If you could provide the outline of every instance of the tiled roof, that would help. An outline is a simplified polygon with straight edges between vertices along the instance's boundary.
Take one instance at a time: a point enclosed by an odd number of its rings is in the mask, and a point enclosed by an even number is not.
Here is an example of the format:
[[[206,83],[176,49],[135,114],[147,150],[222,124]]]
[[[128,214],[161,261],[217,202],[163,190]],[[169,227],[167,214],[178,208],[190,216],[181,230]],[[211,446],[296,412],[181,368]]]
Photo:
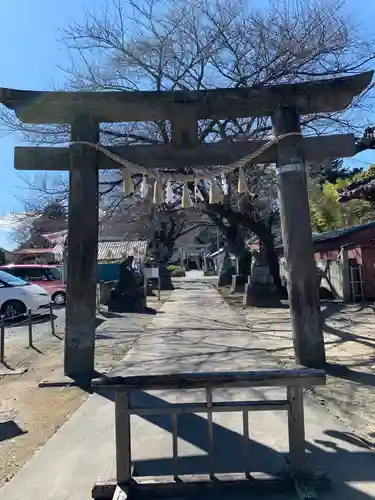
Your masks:
[[[363,230],[371,228],[375,228],[375,221],[371,221],[360,225],[352,226],[347,228],[343,228],[332,231],[322,233],[313,235],[313,242],[315,243],[322,242],[339,238],[343,236],[349,235]]]
[[[107,260],[116,260],[121,258],[125,255],[132,255],[136,258],[142,259],[145,257],[147,250],[148,242],[140,240],[138,241],[100,241],[98,244],[98,261]]]
[[[16,250],[12,253],[16,255],[34,255],[41,254],[54,253],[54,248],[25,248],[20,250]]]
[[[358,232],[364,230],[371,228],[375,228],[375,221],[371,221],[366,223],[349,227],[347,228],[343,228],[335,230],[322,233],[313,233],[312,238],[313,244],[334,240],[344,236],[347,236]],[[277,250],[283,250],[283,244],[276,247]]]
[[[121,259],[125,255],[133,255],[137,261],[138,259],[142,260],[145,257],[148,245],[148,241],[141,240],[137,241],[98,241],[98,261],[108,261]],[[60,261],[62,260],[63,248],[61,245],[55,245],[54,251],[56,259]]]

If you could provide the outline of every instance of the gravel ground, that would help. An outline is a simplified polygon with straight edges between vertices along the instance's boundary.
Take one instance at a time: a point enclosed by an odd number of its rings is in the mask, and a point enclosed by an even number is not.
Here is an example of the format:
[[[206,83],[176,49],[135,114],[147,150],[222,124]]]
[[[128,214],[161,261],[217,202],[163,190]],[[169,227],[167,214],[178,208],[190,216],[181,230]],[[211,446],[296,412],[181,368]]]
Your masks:
[[[27,329],[23,326],[12,325],[6,338],[6,361],[9,368],[25,370],[22,375],[12,375],[10,370],[4,368],[0,373],[0,487],[12,477],[79,407],[88,396],[86,392],[77,388],[39,388],[38,383],[47,380],[61,380],[63,376],[63,338],[64,310],[58,312],[57,337],[53,337],[45,322],[35,327],[35,349],[27,347]],[[104,314],[98,315],[98,325],[96,337],[96,370],[105,373],[121,361],[134,342],[155,316],[135,314]],[[148,299],[148,306],[158,310],[171,293],[162,291],[162,299],[159,303],[154,296]]]
[[[332,301],[323,301],[321,307],[324,323],[324,331],[327,361],[327,385],[313,390],[314,396],[336,416],[369,444],[375,447],[375,308],[373,303],[357,304],[344,304]],[[291,326],[288,306],[285,302],[283,308],[268,308],[242,307],[242,294],[229,294],[227,288],[220,292],[230,305],[245,319],[250,330],[259,337],[259,345],[263,345],[270,355],[281,365],[289,365],[294,363],[294,355],[292,345]]]

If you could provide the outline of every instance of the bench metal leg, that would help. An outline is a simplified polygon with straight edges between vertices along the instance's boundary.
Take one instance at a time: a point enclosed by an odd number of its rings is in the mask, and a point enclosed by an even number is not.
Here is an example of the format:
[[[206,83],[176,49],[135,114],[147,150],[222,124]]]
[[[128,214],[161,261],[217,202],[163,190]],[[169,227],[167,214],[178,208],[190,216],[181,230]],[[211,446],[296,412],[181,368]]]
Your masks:
[[[305,474],[305,429],[304,418],[303,395],[303,391],[302,387],[287,387],[287,398],[289,403],[288,418],[289,444],[289,450],[291,470],[294,477],[298,479],[303,478]]]
[[[129,401],[129,394],[125,391],[116,391],[115,400],[115,424],[116,446],[116,476],[117,484],[125,484],[130,482],[131,476],[131,445],[130,424]]]

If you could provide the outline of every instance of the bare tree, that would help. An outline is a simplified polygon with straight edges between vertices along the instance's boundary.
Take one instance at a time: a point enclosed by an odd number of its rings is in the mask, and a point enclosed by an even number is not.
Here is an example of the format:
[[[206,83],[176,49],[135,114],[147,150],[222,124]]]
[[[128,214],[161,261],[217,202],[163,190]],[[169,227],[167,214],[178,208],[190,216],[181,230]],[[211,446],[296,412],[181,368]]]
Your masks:
[[[73,22],[62,32],[62,42],[71,53],[71,66],[66,68],[67,88],[77,90],[142,90],[207,89],[217,87],[235,87],[304,81],[351,74],[372,66],[374,57],[373,41],[363,39],[351,16],[345,13],[344,2],[335,0],[312,0],[268,1],[261,9],[244,0],[107,0],[102,8],[94,8],[87,13],[83,22]],[[277,278],[278,266],[273,248],[274,237],[270,222],[274,218],[275,210],[272,203],[260,210],[255,201],[260,199],[252,192],[253,184],[275,199],[275,189],[268,193],[264,167],[259,165],[248,170],[252,195],[239,198],[233,189],[228,202],[203,207],[221,224],[224,218],[228,226],[241,226],[255,233],[263,242],[273,275]],[[252,119],[202,120],[199,124],[199,138],[200,142],[242,140],[267,137],[271,132],[271,125],[265,117]],[[171,138],[169,121],[158,121],[150,123],[134,123],[109,126],[102,125],[102,142],[107,143],[169,143]],[[363,123],[359,119],[367,108],[366,93],[345,113],[321,114],[303,117],[304,133],[318,134],[333,130],[359,130]],[[37,129],[22,125],[22,130],[35,140],[42,142],[63,142],[68,140],[66,128],[43,127]],[[109,193],[117,188],[119,181],[101,179]],[[20,124],[8,115],[3,117],[8,126],[20,129]],[[353,121],[356,112],[359,120]]]
[[[152,199],[149,195],[145,200],[139,200],[135,204],[131,199],[118,205],[114,212],[106,211],[101,219],[101,236],[104,240],[109,237],[113,238],[134,240],[139,239],[150,241],[149,253],[159,266],[162,289],[172,289],[172,283],[167,268],[168,262],[174,253],[178,239],[188,233],[197,229],[203,224],[207,224],[209,220],[202,220],[202,215],[194,209],[186,210],[181,209],[179,199],[172,203],[166,203],[161,206],[156,206],[152,203]]]
[[[67,206],[57,198],[51,199],[44,203],[42,199],[40,203],[35,202],[26,204],[24,213],[18,215],[16,224],[14,224],[12,238],[19,248],[47,248],[51,246],[50,242],[42,235],[49,233],[59,232],[67,229]]]

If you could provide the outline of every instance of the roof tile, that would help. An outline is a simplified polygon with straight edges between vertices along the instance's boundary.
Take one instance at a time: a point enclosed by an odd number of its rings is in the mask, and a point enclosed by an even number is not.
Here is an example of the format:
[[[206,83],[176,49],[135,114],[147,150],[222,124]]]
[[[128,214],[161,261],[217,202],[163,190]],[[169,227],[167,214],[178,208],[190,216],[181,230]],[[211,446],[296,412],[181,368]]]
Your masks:
[[[133,255],[136,260],[143,260],[146,254],[148,245],[148,241],[142,240],[136,241],[98,241],[98,262],[103,261],[110,261],[122,259],[125,255]],[[60,261],[62,260],[63,249],[62,245],[55,245],[54,250],[56,259]]]

